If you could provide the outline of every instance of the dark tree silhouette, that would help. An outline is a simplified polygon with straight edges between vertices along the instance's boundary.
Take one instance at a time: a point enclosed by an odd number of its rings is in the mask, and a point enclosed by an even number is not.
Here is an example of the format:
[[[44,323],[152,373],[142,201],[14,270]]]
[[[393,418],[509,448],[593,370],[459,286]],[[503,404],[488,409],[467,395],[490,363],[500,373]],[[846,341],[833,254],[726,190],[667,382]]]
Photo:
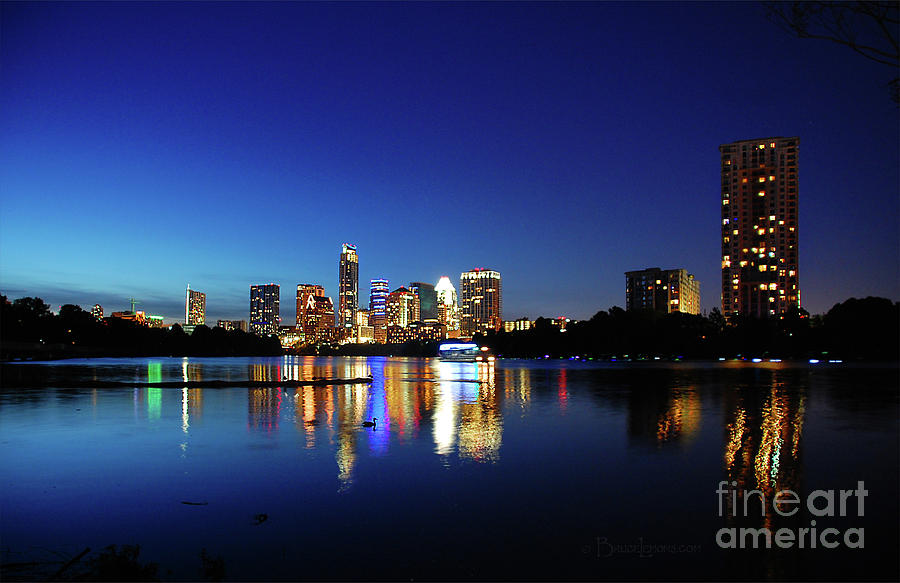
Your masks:
[[[769,18],[782,27],[802,38],[807,38],[827,40],[846,46],[868,59],[891,67],[895,76],[888,84],[892,100],[900,106],[900,77],[896,76],[900,65],[900,49],[898,45],[898,29],[900,25],[900,3],[893,1],[828,2],[823,1],[763,2]]]

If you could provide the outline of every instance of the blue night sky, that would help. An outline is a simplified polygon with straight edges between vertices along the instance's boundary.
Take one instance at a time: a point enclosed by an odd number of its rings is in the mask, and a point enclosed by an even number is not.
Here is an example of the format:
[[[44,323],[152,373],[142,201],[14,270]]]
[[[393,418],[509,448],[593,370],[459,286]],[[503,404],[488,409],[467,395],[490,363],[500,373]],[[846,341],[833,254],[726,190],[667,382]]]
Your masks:
[[[686,268],[700,280],[704,311],[720,305],[719,144],[746,138],[800,136],[800,279],[804,307],[817,314],[852,296],[878,295],[900,300],[900,118],[885,85],[897,73],[832,42],[797,39],[766,19],[764,8],[751,3],[690,4],[394,4],[316,3],[76,4],[3,2],[0,44],[0,290],[11,298],[35,294],[53,305],[101,303],[107,312],[125,309],[133,295],[148,312],[182,320],[185,286],[207,292],[207,319],[247,319],[251,283],[280,283],[283,321],[293,324],[296,283],[319,283],[336,300],[339,250],[344,241],[359,245],[361,305],[368,304],[368,279],[386,277],[393,287],[449,275],[457,287],[460,272],[476,267],[496,268],[503,276],[504,319],[564,315],[579,319],[624,302],[624,271],[649,267]]]

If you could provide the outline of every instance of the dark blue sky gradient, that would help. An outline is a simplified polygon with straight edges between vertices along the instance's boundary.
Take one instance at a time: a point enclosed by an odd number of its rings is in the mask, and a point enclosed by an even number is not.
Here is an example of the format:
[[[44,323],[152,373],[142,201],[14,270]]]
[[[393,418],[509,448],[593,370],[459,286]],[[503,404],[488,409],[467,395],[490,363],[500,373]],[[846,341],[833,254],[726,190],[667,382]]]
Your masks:
[[[624,302],[624,270],[687,267],[700,281],[704,310],[720,305],[719,144],[770,135],[800,136],[800,278],[804,307],[818,314],[850,296],[900,297],[898,112],[884,85],[896,73],[833,43],[796,39],[767,20],[762,6],[746,3],[699,4],[237,4],[18,4],[0,4],[2,73],[0,88],[0,290],[11,297],[37,294],[51,303],[103,304],[107,311],[126,309],[129,296],[170,320],[182,318],[185,285],[207,292],[208,319],[247,318],[250,284],[274,282],[282,285],[282,319],[293,324],[295,284],[314,281],[335,298],[341,242],[358,244],[362,303],[367,304],[369,278],[387,277],[393,288],[411,281],[431,281],[475,267],[499,269],[504,279],[504,318],[568,315],[579,319]]]

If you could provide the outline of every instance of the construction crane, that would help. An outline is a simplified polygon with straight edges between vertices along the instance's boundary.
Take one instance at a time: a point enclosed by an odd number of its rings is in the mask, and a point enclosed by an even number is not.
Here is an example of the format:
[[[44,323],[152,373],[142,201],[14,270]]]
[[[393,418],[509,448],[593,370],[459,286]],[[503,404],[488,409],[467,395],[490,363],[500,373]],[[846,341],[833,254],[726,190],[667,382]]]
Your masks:
[[[136,313],[135,310],[136,305],[138,304],[140,300],[138,300],[132,297],[133,298],[129,298],[130,303],[131,307],[131,313]]]

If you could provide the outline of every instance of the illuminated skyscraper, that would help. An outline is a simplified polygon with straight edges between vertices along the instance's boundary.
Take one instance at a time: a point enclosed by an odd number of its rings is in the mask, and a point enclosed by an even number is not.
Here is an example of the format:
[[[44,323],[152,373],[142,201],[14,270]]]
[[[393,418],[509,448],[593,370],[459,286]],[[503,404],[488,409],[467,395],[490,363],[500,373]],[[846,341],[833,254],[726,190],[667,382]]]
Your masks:
[[[386,279],[374,279],[370,281],[370,289],[369,308],[370,312],[369,325],[373,327],[376,342],[385,342],[386,338],[385,332],[385,328],[387,324],[386,313],[386,303],[389,293],[389,281]]]
[[[798,159],[799,137],[774,137],[723,144],[719,147],[721,164],[722,311],[724,315],[782,316],[791,308],[800,306],[800,292],[798,274]]]
[[[420,313],[419,320],[427,322],[438,322],[437,299],[437,295],[434,285],[422,282],[411,282],[409,288],[413,293],[419,297]]]
[[[298,329],[303,332],[305,342],[310,343],[324,340],[326,336],[323,329],[334,327],[334,312],[332,300],[326,296],[323,286],[312,284],[298,284],[296,299],[296,324]]]
[[[279,314],[279,302],[280,289],[277,284],[251,285],[250,292],[250,332],[259,335],[274,335],[278,333],[280,319]]]
[[[358,307],[358,257],[355,245],[343,243],[339,264],[339,304],[338,325],[343,328],[352,328],[356,320],[355,314]]]
[[[626,310],[649,309],[664,313],[681,312],[695,315],[700,313],[700,283],[684,269],[661,270],[660,268],[650,268],[643,270],[626,272]]]
[[[206,297],[205,293],[199,292],[195,290],[191,290],[189,284],[187,287],[185,305],[185,325],[201,325],[205,324],[205,317]]]
[[[405,287],[401,287],[389,294],[387,298],[386,307],[386,322],[388,326],[395,326],[406,327],[411,323],[419,320],[419,298]]]
[[[460,326],[458,301],[456,290],[447,276],[442,276],[435,288],[437,301],[438,321],[445,326],[448,332],[454,332],[459,330]]]
[[[502,298],[501,275],[496,271],[477,268],[461,274],[460,283],[460,323],[462,334],[470,336],[477,332],[485,333],[489,330],[499,330],[502,326]]]

